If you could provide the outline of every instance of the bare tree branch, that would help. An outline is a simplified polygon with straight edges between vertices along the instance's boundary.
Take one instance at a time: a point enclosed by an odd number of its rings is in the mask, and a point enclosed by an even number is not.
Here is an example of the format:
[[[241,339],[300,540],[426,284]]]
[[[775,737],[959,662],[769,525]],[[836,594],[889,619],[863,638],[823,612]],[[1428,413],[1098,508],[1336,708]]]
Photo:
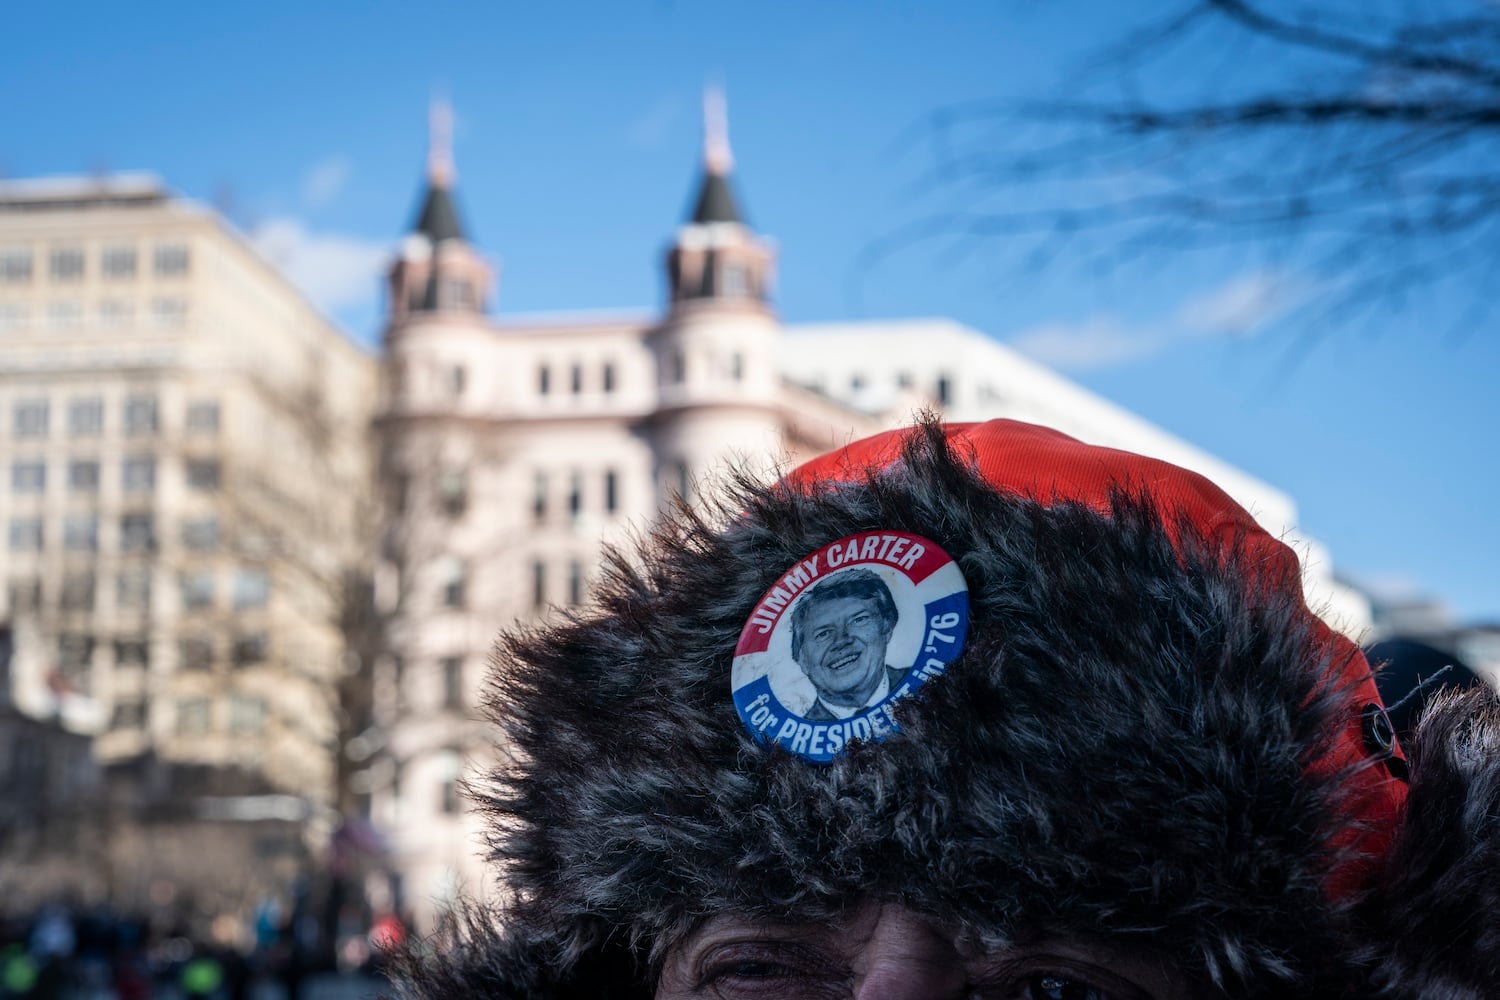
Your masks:
[[[1374,296],[1386,316],[1436,289],[1488,299],[1483,281],[1500,255],[1500,6],[1476,0],[1441,0],[1388,13],[1378,4],[1338,0],[1312,5],[1290,0],[1189,0],[1095,49],[1095,58],[1051,100],[970,102],[936,110],[916,126],[929,156],[914,194],[947,202],[868,247],[866,265],[917,241],[948,241],[961,256],[1000,242],[1029,269],[1125,267],[1153,255],[1262,249],[1322,292],[1305,300],[1301,321],[1327,322],[1330,303],[1346,318],[1356,315],[1353,294]],[[1238,55],[1223,77],[1185,94],[1180,84],[1230,47]]]

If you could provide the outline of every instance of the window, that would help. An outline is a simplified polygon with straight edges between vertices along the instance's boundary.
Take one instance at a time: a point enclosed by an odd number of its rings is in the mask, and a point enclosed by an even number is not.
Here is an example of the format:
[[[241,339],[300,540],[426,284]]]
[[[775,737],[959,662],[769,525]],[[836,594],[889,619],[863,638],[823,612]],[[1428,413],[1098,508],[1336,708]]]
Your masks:
[[[461,560],[449,557],[440,564],[441,603],[446,608],[461,608],[465,606],[468,571],[467,565]]]
[[[77,300],[56,300],[48,303],[47,312],[47,324],[51,329],[60,330],[66,330],[75,329],[81,325],[83,317],[83,303]]]
[[[581,394],[583,387],[583,367],[577,363],[571,366],[570,375],[570,386],[571,392],[575,395]]]
[[[442,812],[451,815],[458,814],[461,810],[461,798],[459,793],[458,784],[461,771],[461,758],[457,751],[447,750],[437,755],[436,772],[441,788],[439,805]]]
[[[0,332],[26,329],[29,324],[30,315],[28,305],[23,302],[0,302]]]
[[[618,512],[618,473],[613,469],[608,469],[604,475],[604,505],[607,513],[614,514]]]
[[[233,643],[232,658],[235,666],[242,667],[258,665],[266,662],[268,641],[266,632],[252,632],[236,636]]]
[[[581,472],[575,471],[570,474],[568,500],[568,507],[569,515],[576,520],[582,512],[583,504],[583,476]]]
[[[100,466],[98,460],[71,460],[68,469],[68,486],[71,491],[88,493],[97,492],[99,485]]]
[[[91,636],[73,633],[64,633],[58,637],[58,665],[64,678],[74,690],[86,693],[89,689],[94,641]]]
[[[78,572],[67,574],[63,577],[60,598],[60,607],[67,611],[93,611],[95,603],[95,578],[92,572]]]
[[[943,406],[947,406],[951,403],[952,388],[951,381],[948,375],[944,374],[937,377],[935,389],[935,395],[938,403]]]
[[[214,604],[215,592],[215,580],[211,571],[202,570],[182,574],[180,578],[181,604],[185,609],[194,610],[209,608]]]
[[[119,609],[146,609],[150,607],[151,581],[150,569],[144,567],[132,567],[120,571],[117,577],[116,604]]]
[[[467,389],[467,368],[462,364],[449,366],[447,374],[448,387],[451,395],[455,397],[461,397]]]
[[[545,396],[550,393],[550,370],[548,366],[542,365],[538,370],[538,390],[539,394]]]
[[[92,552],[97,551],[98,535],[98,520],[95,514],[70,514],[64,518],[64,548],[69,551]]]
[[[97,436],[102,432],[103,418],[103,401],[98,397],[78,397],[70,400],[68,413],[69,433],[74,436]]]
[[[128,456],[122,464],[122,489],[128,493],[151,492],[155,487],[156,459],[151,455]]]
[[[117,666],[147,666],[149,662],[149,641],[143,638],[132,638],[128,639],[117,639],[114,644],[115,650],[115,662]]]
[[[443,707],[450,709],[463,709],[462,680],[462,669],[463,663],[461,657],[446,657],[441,662],[441,666],[443,681]]]
[[[182,527],[182,539],[184,547],[192,551],[204,552],[216,549],[219,543],[219,523],[216,517],[209,516],[185,521]]]
[[[137,256],[135,247],[130,245],[105,246],[101,255],[101,273],[106,278],[120,280],[134,278],[136,274]]]
[[[850,388],[851,392],[857,393],[864,389],[866,382],[865,376],[860,373],[856,373],[850,376]]]
[[[127,435],[141,435],[154,434],[157,430],[157,403],[155,395],[134,395],[126,399],[124,410],[124,430]]]
[[[192,489],[199,491],[213,491],[218,489],[220,484],[220,465],[217,459],[189,459],[186,463],[186,475],[188,486]]]
[[[220,417],[219,405],[217,401],[199,401],[189,404],[187,409],[185,422],[187,431],[196,434],[214,434],[218,432]]]
[[[184,300],[176,298],[156,298],[151,303],[151,320],[154,325],[165,328],[181,326],[185,322],[187,314],[187,304]]]
[[[59,247],[52,250],[50,256],[50,275],[53,281],[76,281],[84,276],[84,254],[82,248],[72,247]]]
[[[155,247],[154,256],[154,272],[159,277],[172,277],[185,275],[189,269],[189,251],[187,246],[180,244],[163,244]]]
[[[548,502],[548,477],[546,472],[538,470],[534,476],[533,512],[535,520],[539,522],[543,521],[546,517]]]
[[[9,583],[7,591],[9,608],[13,617],[17,612],[38,611],[41,605],[42,587],[40,579],[32,577],[13,578]]]
[[[447,465],[440,470],[438,481],[440,500],[443,510],[450,516],[458,516],[464,513],[467,505],[468,491],[468,478],[467,469],[460,465]]]
[[[533,564],[532,571],[533,608],[537,610],[545,609],[547,603],[546,582],[546,567],[544,561],[536,560]]]
[[[616,388],[616,371],[613,363],[605,363],[602,370],[602,382],[603,390],[606,394],[614,392]]]
[[[123,552],[146,552],[153,551],[155,547],[154,518],[152,513],[126,513],[121,517],[119,549]]]
[[[177,706],[177,732],[182,735],[201,735],[209,732],[211,717],[211,703],[207,698],[195,697],[180,699]]]
[[[98,308],[98,313],[101,326],[108,328],[118,328],[131,325],[134,320],[134,303],[128,300],[107,299],[99,301]]]
[[[691,500],[691,477],[689,467],[685,461],[671,462],[668,468],[667,489],[673,491],[684,501]]]
[[[114,730],[139,730],[145,727],[146,714],[144,702],[136,700],[119,702],[114,705],[111,717],[110,728]]]
[[[49,409],[47,400],[21,400],[16,403],[13,410],[13,423],[12,428],[13,436],[20,438],[39,438],[48,435]]]
[[[214,641],[206,635],[194,635],[181,638],[178,643],[179,669],[190,671],[200,671],[212,669],[215,659]]]
[[[736,263],[726,263],[723,268],[723,296],[733,298],[742,298],[746,296],[748,287],[746,271],[743,265]]]
[[[911,389],[915,384],[915,379],[911,372],[907,371],[902,371],[897,374],[896,379],[898,388],[905,389]]]
[[[233,606],[237,609],[264,608],[268,603],[270,591],[270,579],[267,571],[256,569],[241,569],[236,571],[233,583]]]
[[[738,351],[731,354],[730,363],[730,374],[733,381],[740,382],[744,379],[745,370],[744,355]]]
[[[577,605],[583,602],[584,586],[584,576],[582,563],[577,559],[570,561],[568,581],[568,600],[570,605]]]
[[[22,248],[7,248],[0,251],[0,284],[20,284],[29,283],[32,277],[32,255],[30,250]]]
[[[473,291],[473,285],[467,281],[455,278],[445,278],[440,282],[439,300],[443,309],[461,310],[473,308],[476,298]]]
[[[15,460],[11,468],[12,491],[16,493],[41,493],[45,491],[46,481],[46,464],[41,460],[33,459]]]
[[[230,700],[230,730],[239,733],[262,733],[265,728],[267,712],[267,704],[264,698],[240,695],[235,695]]]
[[[9,549],[14,552],[38,552],[42,550],[44,541],[44,521],[40,518],[13,518],[9,525]]]
[[[390,502],[392,511],[397,514],[405,514],[408,509],[411,487],[411,476],[404,472],[394,472],[390,478]]]
[[[674,350],[669,353],[667,361],[668,384],[681,384],[685,379],[685,358],[680,350]]]

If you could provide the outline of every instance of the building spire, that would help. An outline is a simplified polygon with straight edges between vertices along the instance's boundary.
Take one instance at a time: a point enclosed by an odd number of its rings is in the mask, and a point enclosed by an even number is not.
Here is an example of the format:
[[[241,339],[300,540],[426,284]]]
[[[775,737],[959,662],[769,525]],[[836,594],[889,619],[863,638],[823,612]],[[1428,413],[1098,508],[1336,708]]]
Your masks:
[[[429,183],[436,187],[450,187],[454,177],[454,168],[452,152],[452,130],[453,118],[451,106],[445,99],[436,97],[430,101],[427,172]]]
[[[733,159],[729,144],[726,102],[722,90],[715,86],[705,87],[703,104],[704,118],[704,177],[690,218],[694,224],[727,223],[743,223],[732,192],[729,178],[733,165]]]
[[[722,87],[706,86],[703,99],[704,137],[704,165],[708,173],[720,176],[727,175],[733,168],[733,159],[728,136],[727,103]]]

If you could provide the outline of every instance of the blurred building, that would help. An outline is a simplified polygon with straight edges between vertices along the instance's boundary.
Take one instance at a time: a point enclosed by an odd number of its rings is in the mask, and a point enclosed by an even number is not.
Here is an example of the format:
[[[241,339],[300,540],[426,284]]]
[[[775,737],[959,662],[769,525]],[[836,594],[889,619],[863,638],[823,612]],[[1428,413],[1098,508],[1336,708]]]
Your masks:
[[[785,381],[779,366],[783,331],[769,304],[774,262],[772,251],[744,220],[733,192],[722,118],[711,117],[703,182],[690,218],[679,230],[664,259],[671,299],[663,314],[540,321],[494,319],[497,270],[477,250],[459,212],[446,139],[446,111],[436,108],[426,187],[415,223],[390,271],[388,324],[384,336],[384,380],[377,424],[387,521],[382,543],[386,570],[376,597],[390,617],[378,703],[386,750],[368,774],[376,822],[388,830],[404,897],[424,923],[461,880],[470,891],[482,888],[474,826],[458,786],[471,765],[493,759],[496,735],[473,715],[497,629],[583,600],[604,546],[648,525],[663,504],[678,496],[693,500],[696,484],[737,457],[764,475],[782,458],[809,456],[890,423]]]
[[[91,743],[136,825],[110,838],[117,870],[135,873],[142,893],[177,878],[225,887],[224,907],[266,886],[220,879],[233,857],[260,851],[266,880],[304,864],[309,822],[333,804],[350,820],[365,802],[388,843],[366,836],[350,872],[390,862],[392,879],[375,890],[415,913],[423,930],[460,887],[483,894],[481,844],[460,783],[503,750],[476,710],[496,632],[584,601],[605,548],[644,530],[668,503],[699,500],[701,485],[735,461],[755,476],[901,422],[926,405],[957,421],[1004,416],[1050,424],[1085,440],[1159,456],[1205,473],[1302,552],[1309,593],[1337,624],[1356,632],[1370,621],[1363,598],[1332,580],[1328,558],[1296,533],[1296,508],[1288,495],[1162,431],[978,333],[942,319],[795,326],[780,323],[772,307],[775,253],[749,223],[736,192],[721,100],[709,98],[700,184],[661,261],[668,301],[656,314],[533,318],[497,315],[498,270],[467,229],[458,202],[445,108],[435,108],[427,176],[416,219],[389,271],[388,311],[379,366],[326,322],[214,212],[171,196],[149,176],[0,183],[0,578],[0,623],[10,626],[16,648],[0,704],[83,740],[54,739],[65,762]]]
[[[342,670],[342,583],[365,553],[359,506],[368,469],[368,422],[376,378],[375,362],[322,317],[213,211],[172,196],[151,176],[0,182],[0,531],[0,615],[16,637],[7,698],[18,712],[91,735],[96,756],[105,764],[146,757],[173,765],[232,768],[263,779],[265,786],[324,804],[332,799],[333,681]]]
[[[1150,454],[1196,469],[1218,482],[1278,535],[1295,539],[1296,509],[1290,497],[1011,351],[988,337],[943,319],[788,327],[771,309],[774,254],[747,221],[735,192],[721,102],[709,95],[702,177],[687,220],[676,232],[662,259],[668,300],[658,315],[495,319],[497,269],[478,249],[459,212],[444,109],[436,109],[426,185],[414,225],[390,271],[378,429],[382,491],[388,508],[381,546],[385,569],[379,595],[390,625],[375,701],[384,750],[362,776],[373,798],[375,822],[389,832],[398,893],[425,927],[457,889],[484,892],[478,825],[461,792],[461,781],[497,753],[496,734],[475,715],[496,631],[584,601],[604,547],[646,527],[676,496],[693,501],[698,485],[736,460],[758,474],[902,422],[926,404],[960,420],[1005,416],[1049,424],[1086,440]],[[1369,620],[1360,596],[1333,582],[1327,558],[1302,541],[1310,595],[1344,626],[1356,630]]]

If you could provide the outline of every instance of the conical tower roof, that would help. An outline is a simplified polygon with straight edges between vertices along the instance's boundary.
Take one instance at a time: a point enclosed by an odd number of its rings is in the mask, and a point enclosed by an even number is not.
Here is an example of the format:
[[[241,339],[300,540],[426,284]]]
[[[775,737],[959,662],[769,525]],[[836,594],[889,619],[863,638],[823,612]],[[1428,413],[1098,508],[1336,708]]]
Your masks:
[[[704,93],[704,176],[690,219],[693,224],[730,223],[744,224],[744,218],[739,210],[730,181],[733,161],[729,143],[725,100],[722,91],[710,89]]]
[[[434,244],[455,239],[468,242],[468,234],[459,214],[453,189],[454,173],[451,144],[452,113],[446,102],[434,100],[429,115],[429,143],[426,192],[412,231],[425,236]]]

